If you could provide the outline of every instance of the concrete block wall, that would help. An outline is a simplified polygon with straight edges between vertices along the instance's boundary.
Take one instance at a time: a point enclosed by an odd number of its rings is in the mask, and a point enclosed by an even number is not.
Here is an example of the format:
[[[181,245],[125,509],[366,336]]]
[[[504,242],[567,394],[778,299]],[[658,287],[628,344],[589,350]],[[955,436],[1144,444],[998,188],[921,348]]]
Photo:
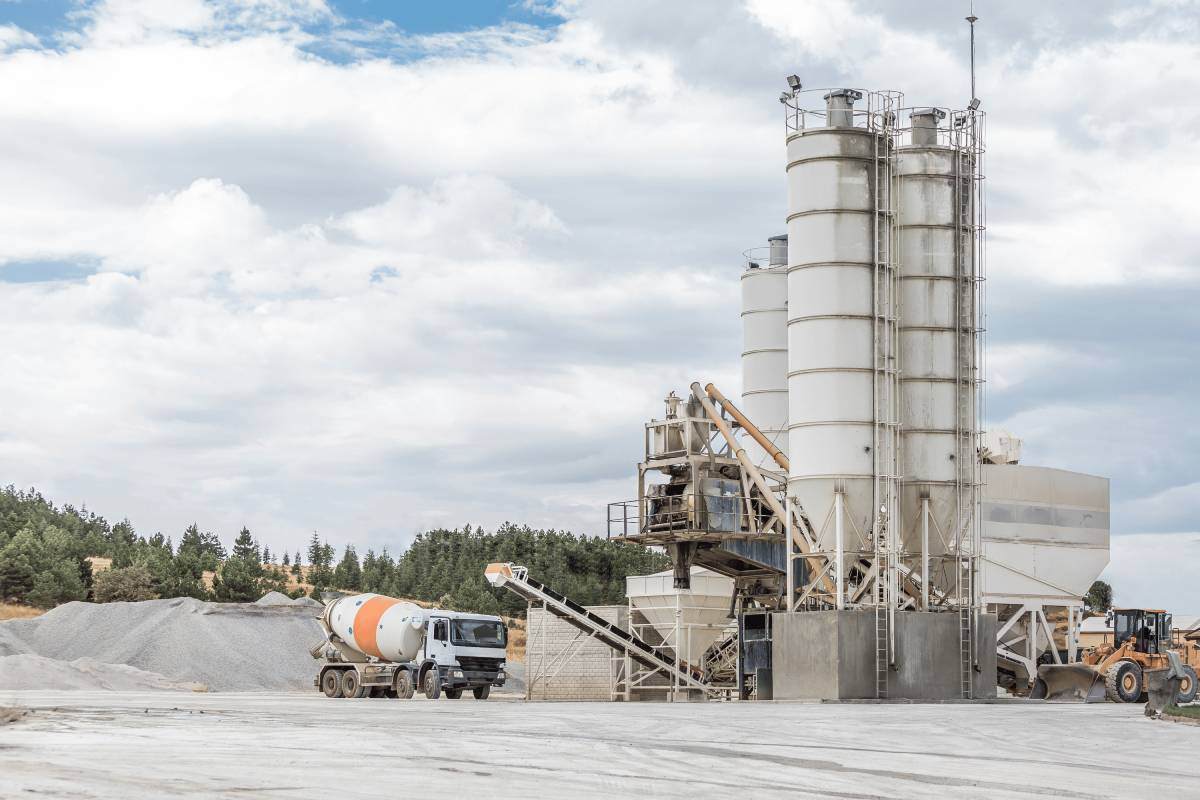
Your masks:
[[[528,698],[532,700],[611,700],[612,661],[613,650],[593,638],[587,636],[563,620],[539,608],[529,609],[525,661]],[[628,630],[628,610],[626,606],[591,606],[588,610]],[[575,652],[565,662],[558,657],[569,649]],[[553,677],[543,678],[546,673],[553,673]]]

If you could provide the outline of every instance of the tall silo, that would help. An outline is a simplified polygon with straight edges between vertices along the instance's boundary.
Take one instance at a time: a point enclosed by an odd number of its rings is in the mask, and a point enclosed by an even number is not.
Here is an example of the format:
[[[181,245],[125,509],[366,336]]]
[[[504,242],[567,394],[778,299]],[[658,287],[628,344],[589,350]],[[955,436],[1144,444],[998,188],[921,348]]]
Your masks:
[[[953,555],[973,552],[977,482],[976,363],[977,331],[975,243],[978,231],[976,202],[979,144],[977,115],[957,112],[950,117],[940,108],[917,108],[908,113],[909,127],[898,134],[901,140],[895,152],[893,171],[898,203],[895,232],[900,280],[899,334],[900,340],[900,460],[903,551],[920,556],[912,566],[922,572],[929,571],[934,589],[958,595],[971,589],[962,572],[970,569]]]
[[[804,111],[801,98],[788,102],[787,167],[789,203],[788,224],[788,368],[790,471],[788,489],[811,521],[819,549],[863,553],[873,550],[876,518],[895,509],[895,425],[894,278],[890,264],[890,139],[886,132],[893,95],[868,93],[865,110],[854,109],[865,93],[850,88],[823,92],[824,111]]]
[[[742,366],[742,410],[782,453],[788,453],[787,434],[788,412],[787,355],[787,235],[770,237],[767,248],[755,248],[747,252],[747,267],[741,276],[743,341]],[[747,449],[756,465],[775,468],[773,460],[760,445],[750,439]]]

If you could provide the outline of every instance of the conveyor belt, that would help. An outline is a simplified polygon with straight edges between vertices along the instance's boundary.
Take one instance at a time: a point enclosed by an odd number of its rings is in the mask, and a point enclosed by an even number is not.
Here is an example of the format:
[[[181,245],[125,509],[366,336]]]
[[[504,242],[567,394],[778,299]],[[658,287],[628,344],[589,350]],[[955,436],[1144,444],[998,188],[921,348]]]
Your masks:
[[[492,585],[505,588],[529,601],[540,602],[549,611],[578,629],[620,652],[629,654],[631,658],[652,669],[657,669],[679,680],[680,684],[697,689],[707,689],[701,670],[681,660],[673,660],[640,638],[595,614],[552,589],[530,578],[526,568],[508,563],[492,563],[486,568],[485,575]]]

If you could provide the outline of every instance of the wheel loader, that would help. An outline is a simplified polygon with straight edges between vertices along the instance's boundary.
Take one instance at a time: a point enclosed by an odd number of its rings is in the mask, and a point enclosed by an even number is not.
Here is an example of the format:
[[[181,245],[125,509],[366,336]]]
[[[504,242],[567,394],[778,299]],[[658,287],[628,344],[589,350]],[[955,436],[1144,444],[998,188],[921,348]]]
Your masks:
[[[1084,652],[1079,663],[1041,665],[1031,697],[1037,699],[1101,702],[1107,700],[1126,703],[1143,702],[1146,698],[1146,673],[1172,669],[1172,661],[1176,662],[1176,670],[1181,671],[1179,688],[1176,699],[1177,704],[1191,703],[1196,699],[1198,687],[1195,658],[1188,653],[1173,650],[1171,615],[1162,610],[1140,609],[1115,609],[1109,612],[1114,641],[1090,648]]]

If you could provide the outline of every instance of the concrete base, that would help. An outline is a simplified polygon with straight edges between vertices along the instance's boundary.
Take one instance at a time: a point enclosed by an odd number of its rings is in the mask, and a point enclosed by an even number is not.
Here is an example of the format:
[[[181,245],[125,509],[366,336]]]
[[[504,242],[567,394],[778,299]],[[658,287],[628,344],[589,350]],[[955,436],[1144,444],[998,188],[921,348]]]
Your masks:
[[[776,700],[799,699],[839,700],[876,698],[875,611],[853,610],[772,614],[773,695]],[[888,699],[943,700],[962,698],[958,614],[908,611],[895,614],[896,665],[888,672]],[[996,697],[996,616],[981,615],[976,636],[977,670],[974,674],[973,697],[979,699]]]

